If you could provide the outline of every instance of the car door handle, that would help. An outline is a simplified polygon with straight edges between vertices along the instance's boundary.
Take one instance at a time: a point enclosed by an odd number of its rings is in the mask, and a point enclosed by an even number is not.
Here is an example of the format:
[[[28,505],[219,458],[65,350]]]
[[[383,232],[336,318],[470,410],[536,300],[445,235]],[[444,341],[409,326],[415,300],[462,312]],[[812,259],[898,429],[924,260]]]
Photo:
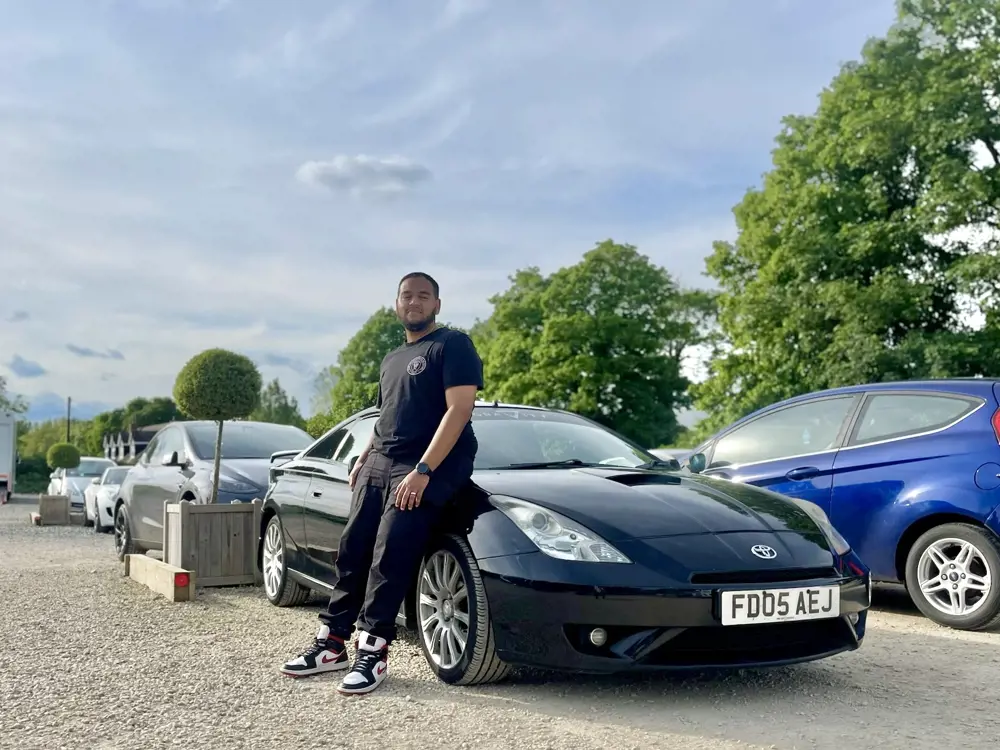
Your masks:
[[[808,467],[798,467],[787,472],[785,476],[788,480],[797,481],[813,478],[819,474],[819,468],[810,466]]]
[[[322,497],[322,492],[318,490],[313,490],[312,493],[313,497],[318,498]]]

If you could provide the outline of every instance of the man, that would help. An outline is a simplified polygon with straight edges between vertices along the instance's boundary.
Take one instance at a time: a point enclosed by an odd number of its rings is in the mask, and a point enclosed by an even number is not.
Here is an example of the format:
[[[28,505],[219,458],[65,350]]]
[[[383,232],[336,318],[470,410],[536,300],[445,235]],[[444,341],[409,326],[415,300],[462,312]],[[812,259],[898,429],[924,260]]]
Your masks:
[[[483,388],[482,363],[468,335],[436,324],[440,310],[439,285],[428,274],[417,272],[405,275],[398,285],[396,312],[405,329],[406,343],[389,353],[382,361],[377,401],[381,411],[368,446],[362,451],[349,479],[353,492],[350,514],[340,541],[336,566],[338,580],[312,647],[283,665],[281,672],[296,677],[347,669],[346,643],[356,623],[359,631],[354,662],[339,689],[343,694],[367,693],[377,688],[387,675],[388,646],[396,636],[396,616],[415,575],[434,525],[446,503],[470,478],[478,445],[470,422],[478,389]]]

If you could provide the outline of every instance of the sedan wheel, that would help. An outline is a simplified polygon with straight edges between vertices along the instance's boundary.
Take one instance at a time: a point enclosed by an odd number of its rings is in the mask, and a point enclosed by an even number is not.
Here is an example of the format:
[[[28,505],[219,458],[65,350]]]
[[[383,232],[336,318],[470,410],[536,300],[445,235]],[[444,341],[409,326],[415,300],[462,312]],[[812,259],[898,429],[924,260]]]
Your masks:
[[[132,537],[130,523],[124,504],[119,504],[115,510],[114,525],[114,543],[116,555],[119,561],[123,561],[127,555],[145,553],[133,542]]]
[[[929,618],[943,625],[964,630],[976,630],[987,629],[1000,622],[1000,581],[996,580],[1000,572],[1000,542],[987,532],[969,524],[944,524],[927,532],[918,539],[909,553],[906,574],[907,587],[918,608]]]
[[[265,594],[270,602],[278,607],[294,606],[304,603],[309,597],[312,591],[289,577],[285,557],[284,536],[280,518],[276,515],[270,519],[265,532],[261,557],[261,565]]]
[[[506,676],[510,668],[496,656],[492,625],[485,590],[476,560],[465,539],[450,535],[443,538],[424,560],[419,573],[417,588],[417,618],[421,647],[427,661],[439,679],[450,684],[467,685],[497,682]]]

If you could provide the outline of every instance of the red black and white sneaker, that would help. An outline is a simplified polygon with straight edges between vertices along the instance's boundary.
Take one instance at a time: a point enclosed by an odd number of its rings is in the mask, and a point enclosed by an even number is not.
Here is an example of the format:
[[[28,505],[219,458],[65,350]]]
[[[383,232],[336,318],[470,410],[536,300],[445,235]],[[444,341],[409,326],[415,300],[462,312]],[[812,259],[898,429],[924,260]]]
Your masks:
[[[300,677],[345,670],[349,665],[349,661],[343,641],[335,637],[330,637],[329,628],[322,624],[312,645],[298,656],[286,662],[281,668],[282,673],[289,676]]]
[[[363,631],[359,636],[357,643],[357,649],[354,663],[338,689],[342,694],[365,694],[373,691],[387,678],[387,665],[388,649],[386,640],[372,635]]]

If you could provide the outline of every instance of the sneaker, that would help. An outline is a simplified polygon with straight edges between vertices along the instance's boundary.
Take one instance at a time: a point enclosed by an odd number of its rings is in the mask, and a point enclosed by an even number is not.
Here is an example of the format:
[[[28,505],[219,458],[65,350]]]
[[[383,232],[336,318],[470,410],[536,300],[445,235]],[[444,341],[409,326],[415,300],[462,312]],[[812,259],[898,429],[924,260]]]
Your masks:
[[[387,677],[387,665],[388,647],[385,639],[376,637],[366,632],[362,632],[359,636],[357,643],[357,651],[354,663],[338,690],[344,694],[363,694],[371,692],[377,688]]]
[[[298,656],[286,662],[279,671],[286,675],[296,677],[309,676],[329,672],[340,671],[347,668],[349,663],[343,641],[330,637],[329,628],[322,624],[312,645]]]

